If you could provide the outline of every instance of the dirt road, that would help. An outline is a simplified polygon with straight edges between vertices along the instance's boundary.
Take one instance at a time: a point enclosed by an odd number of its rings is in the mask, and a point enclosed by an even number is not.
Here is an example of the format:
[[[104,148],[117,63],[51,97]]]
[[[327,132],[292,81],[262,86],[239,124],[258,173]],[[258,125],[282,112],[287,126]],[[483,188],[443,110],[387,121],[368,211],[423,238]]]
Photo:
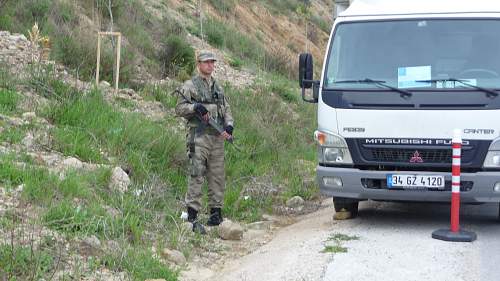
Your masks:
[[[437,229],[449,227],[449,206],[445,205],[415,203],[411,204],[371,202],[361,202],[360,207],[360,217],[354,220],[340,221],[332,221],[333,208],[330,201],[324,201],[327,207],[303,217],[296,223],[277,231],[272,240],[252,253],[239,259],[228,262],[223,268],[207,280],[343,280],[369,281],[414,280],[440,280],[495,281],[500,280],[500,268],[497,264],[500,259],[500,224],[495,220],[498,209],[497,203],[462,207],[461,225],[464,229],[477,232],[478,240],[472,243],[456,243],[439,241],[431,238],[431,232]],[[321,252],[333,243],[329,240],[335,233],[358,237],[358,240],[345,241],[338,244],[348,249],[346,253]]]

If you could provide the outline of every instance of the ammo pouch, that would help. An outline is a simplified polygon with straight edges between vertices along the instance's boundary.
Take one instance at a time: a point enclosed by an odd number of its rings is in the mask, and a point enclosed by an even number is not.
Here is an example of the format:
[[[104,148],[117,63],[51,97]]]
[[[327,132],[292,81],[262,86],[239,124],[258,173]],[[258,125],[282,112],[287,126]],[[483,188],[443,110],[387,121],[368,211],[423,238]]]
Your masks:
[[[194,127],[190,127],[189,130],[187,137],[187,142],[188,156],[190,159],[194,156],[195,150],[195,140],[196,128]]]

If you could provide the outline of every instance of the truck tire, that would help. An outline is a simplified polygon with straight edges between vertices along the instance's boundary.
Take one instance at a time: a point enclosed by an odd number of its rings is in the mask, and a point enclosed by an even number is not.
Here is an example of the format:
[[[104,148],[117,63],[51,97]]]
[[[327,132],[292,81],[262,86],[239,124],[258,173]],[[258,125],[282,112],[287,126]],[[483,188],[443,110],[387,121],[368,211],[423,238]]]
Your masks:
[[[335,212],[339,212],[343,209],[350,212],[351,214],[351,218],[356,218],[358,215],[358,211],[359,201],[354,199],[346,198],[334,197],[333,200]]]
[[[498,208],[497,221],[499,221],[500,223],[500,201],[498,204]]]

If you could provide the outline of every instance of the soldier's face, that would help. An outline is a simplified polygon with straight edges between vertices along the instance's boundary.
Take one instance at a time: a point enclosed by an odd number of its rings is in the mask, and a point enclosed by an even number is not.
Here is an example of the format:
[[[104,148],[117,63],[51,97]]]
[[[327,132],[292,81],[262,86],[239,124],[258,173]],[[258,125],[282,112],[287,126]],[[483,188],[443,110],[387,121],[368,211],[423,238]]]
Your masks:
[[[198,62],[198,67],[201,74],[207,76],[211,75],[214,70],[215,66],[215,61],[213,60],[209,60],[209,61]]]

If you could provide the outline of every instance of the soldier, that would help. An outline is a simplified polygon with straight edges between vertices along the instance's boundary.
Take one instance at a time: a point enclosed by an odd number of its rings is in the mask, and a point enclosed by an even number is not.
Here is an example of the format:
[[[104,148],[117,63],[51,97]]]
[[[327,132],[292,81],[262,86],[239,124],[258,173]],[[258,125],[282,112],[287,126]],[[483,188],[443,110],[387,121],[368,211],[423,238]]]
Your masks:
[[[228,102],[223,93],[222,89],[212,76],[217,58],[213,53],[208,51],[200,51],[197,57],[197,64],[198,74],[191,79],[186,81],[179,90],[180,96],[176,108],[176,114],[186,119],[187,123],[187,149],[189,161],[189,171],[188,188],[185,199],[187,207],[188,219],[193,225],[193,231],[202,234],[206,233],[204,227],[197,218],[201,205],[202,191],[201,189],[205,176],[208,182],[208,191],[210,214],[207,225],[212,226],[219,225],[223,220],[221,212],[225,186],[224,157],[224,140],[232,139],[233,129],[233,119]],[[207,124],[210,117],[216,120],[219,125],[223,126],[224,130],[221,134],[212,127]]]

